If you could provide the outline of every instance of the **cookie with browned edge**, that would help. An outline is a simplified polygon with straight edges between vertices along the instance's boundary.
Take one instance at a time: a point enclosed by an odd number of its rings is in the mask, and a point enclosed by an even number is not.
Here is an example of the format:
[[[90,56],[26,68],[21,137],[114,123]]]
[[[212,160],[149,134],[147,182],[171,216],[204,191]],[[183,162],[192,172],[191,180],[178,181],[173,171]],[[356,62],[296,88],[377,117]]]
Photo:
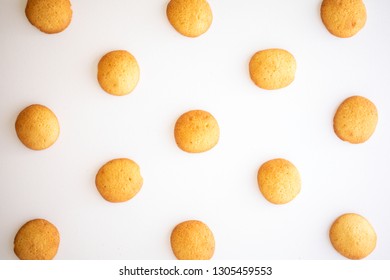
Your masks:
[[[331,243],[335,250],[345,257],[347,258],[356,260],[365,258],[373,252],[376,246],[377,238],[376,232],[370,223],[363,216],[353,213],[348,213],[343,215],[342,215],[335,220],[332,225],[329,232],[329,236]]]
[[[289,202],[295,198],[300,192],[301,188],[301,179],[300,174],[298,170],[290,161],[280,158],[276,158],[268,161],[261,165],[258,171],[257,179],[259,188],[264,197],[270,202],[276,204],[284,204]]]
[[[20,112],[16,120],[15,125],[15,129],[18,137],[23,144],[27,147],[34,150],[42,150],[47,148],[51,146],[55,143],[59,136],[60,132],[60,126],[58,120],[56,116],[48,107],[38,104],[34,104],[27,107]]]
[[[126,95],[132,92],[135,88],[138,83],[140,76],[140,69],[138,63],[136,59],[132,54],[125,50],[117,50],[106,53],[100,60],[98,64],[98,71],[97,78],[100,85],[102,89],[108,93],[113,95],[120,96]]]
[[[329,32],[334,35],[341,38],[346,38],[351,37],[358,33],[365,25],[367,18],[367,14],[365,6],[363,0],[323,0],[321,7],[321,17],[322,21]]]
[[[58,33],[64,30],[68,27],[71,22],[72,18],[72,14],[71,3],[69,0],[28,0],[25,10],[25,13],[29,22],[41,31],[49,34]]]
[[[176,142],[179,148],[186,152],[193,153],[198,153],[207,151],[213,148],[217,144],[219,140],[220,132],[219,126],[216,119],[209,112],[201,110],[191,110],[181,115],[176,122],[174,130],[174,134]]]
[[[339,106],[334,116],[333,123],[333,127],[336,134],[341,140],[351,142],[349,143],[356,144],[363,143],[371,137],[375,131],[378,120],[378,114],[376,106],[367,98],[360,96],[351,96],[343,101]]]
[[[270,90],[280,89],[286,87],[292,83],[295,79],[296,67],[296,61],[293,55],[289,52],[283,49],[267,49],[256,52],[252,57],[249,63],[249,73],[252,80],[257,86],[263,89]]]
[[[209,4],[206,0],[171,0],[167,6],[166,13],[169,21],[174,28],[181,34],[188,37],[197,37],[205,33],[210,27],[212,23],[213,18],[212,11]]]
[[[53,259],[56,255],[59,247],[60,241],[60,236],[59,232],[55,226],[47,220],[43,219],[35,219],[29,221],[22,226],[18,231],[14,239],[14,251],[18,258],[22,260],[49,260]]]
[[[140,190],[143,184],[143,179],[141,175],[139,165],[131,159],[123,158],[120,158],[111,160],[102,166],[96,175],[95,182],[97,189],[104,199],[110,202],[124,202],[133,198]]]
[[[177,225],[173,230],[170,237],[171,247],[176,258],[180,260],[207,260],[211,259],[214,253],[215,249],[215,241],[214,236],[212,232],[208,226],[204,223],[200,221],[194,220],[189,220],[181,223]]]

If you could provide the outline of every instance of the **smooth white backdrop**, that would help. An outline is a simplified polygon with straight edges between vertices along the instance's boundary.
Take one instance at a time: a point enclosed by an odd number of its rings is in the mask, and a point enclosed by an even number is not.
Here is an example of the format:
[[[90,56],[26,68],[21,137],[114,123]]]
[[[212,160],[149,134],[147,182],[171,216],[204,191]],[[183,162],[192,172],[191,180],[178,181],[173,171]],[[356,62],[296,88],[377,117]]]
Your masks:
[[[390,52],[390,2],[386,0],[365,0],[368,18],[365,28],[354,37],[347,39],[336,38],[325,29],[320,18],[320,0],[283,0],[209,1],[214,15],[213,24],[207,33],[197,38],[187,38],[177,33],[168,22],[165,13],[167,0],[136,1],[132,0],[72,1],[73,17],[71,24],[64,32],[54,35],[43,34],[30,24],[24,14],[26,0],[0,0],[0,259],[16,259],[13,250],[13,238],[22,224],[31,219],[44,218],[55,224],[61,233],[61,243],[56,259],[174,259],[169,242],[170,232],[177,223],[189,219],[198,219],[208,224],[216,237],[215,259],[343,259],[329,243],[328,230],[334,219],[345,212],[355,212],[367,217],[378,234],[377,249],[366,259],[390,259],[390,163]],[[379,114],[379,122],[375,133],[369,141],[359,146],[346,143],[337,138],[332,129],[333,116],[338,106],[345,98],[356,94],[365,96],[376,104]],[[94,185],[95,173],[107,160],[128,156],[140,165],[145,185],[134,199],[122,204],[112,204],[102,199]],[[288,87],[275,91],[266,91],[256,87],[248,76],[248,64],[251,57],[258,50],[275,47],[289,50],[297,60],[296,80]],[[266,201],[259,192],[256,178],[258,168],[264,162],[277,156],[293,161],[302,175],[302,190],[298,197],[287,205],[273,205]],[[201,154],[187,154],[176,146],[173,135],[174,124],[179,115],[191,109],[203,109],[213,114],[220,124],[221,140],[213,150]],[[32,151],[23,146],[16,136],[14,125],[18,113],[33,102],[45,105],[55,111],[61,126],[60,138],[52,147],[43,151]],[[135,90],[129,96],[117,97],[106,94],[97,83],[97,63],[102,55],[114,49],[126,49],[137,58],[141,71],[141,78]]]

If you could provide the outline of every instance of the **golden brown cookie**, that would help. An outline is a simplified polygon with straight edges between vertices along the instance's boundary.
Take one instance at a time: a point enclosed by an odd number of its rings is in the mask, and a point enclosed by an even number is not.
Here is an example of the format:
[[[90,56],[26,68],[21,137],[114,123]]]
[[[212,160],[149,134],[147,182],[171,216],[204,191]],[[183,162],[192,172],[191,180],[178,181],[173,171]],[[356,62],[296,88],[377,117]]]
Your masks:
[[[18,258],[22,260],[50,260],[54,258],[57,253],[59,247],[60,241],[60,235],[57,229],[53,224],[46,220],[42,219],[34,219],[26,223],[20,228],[15,237],[14,242],[14,251]]]
[[[115,50],[117,51],[112,51],[104,55],[100,60],[98,64],[98,76],[97,74],[98,81],[103,90],[110,94],[118,96],[126,95],[133,91],[137,84],[139,80],[140,74],[140,70],[137,62],[134,56],[128,52],[124,50]]]
[[[23,144],[27,147],[34,150],[42,150],[47,148],[54,144],[58,137],[60,132],[60,127],[57,118],[53,112],[48,108],[42,105],[35,104],[29,106],[20,112],[17,118],[15,125],[16,132],[18,137]]]
[[[101,167],[96,175],[95,182],[97,188],[102,197],[109,202],[124,202],[129,200],[135,196],[140,190],[143,184],[143,181],[138,164],[131,160],[126,158],[121,158],[117,159],[114,159],[108,162]]]
[[[172,0],[168,3],[166,12],[168,19],[172,26],[180,33],[185,36],[190,37],[197,37],[203,34],[208,30],[212,23],[213,17],[211,9],[207,1],[205,0]]]
[[[376,107],[371,101],[366,98],[359,96],[352,96],[343,101],[336,111],[333,122],[334,131],[339,138],[354,144],[362,143],[368,140],[375,131],[378,120],[378,115]]]
[[[284,159],[278,158],[266,162],[259,168],[257,177],[258,183],[259,188],[264,197],[270,202],[276,204],[284,204],[289,202],[295,198],[299,193],[301,189],[301,180],[299,172],[295,166],[289,161]]]
[[[366,10],[365,6],[362,0],[323,0],[321,7],[321,17],[324,24],[330,33],[338,37],[342,38],[346,38],[351,37],[360,31],[364,26],[366,22],[367,17]]]
[[[219,139],[220,132],[218,124],[215,118],[208,112],[201,110],[193,110],[187,112],[180,116],[176,122],[174,130],[174,134],[176,142],[179,148],[186,152],[193,153],[198,153],[207,151],[211,149],[218,143]]]
[[[283,88],[287,86],[292,83],[295,78],[296,66],[296,61],[293,55],[287,51],[282,49],[268,49],[257,52],[253,55],[250,61],[249,66],[249,70],[250,76],[253,82],[259,87],[263,89],[270,90],[278,89]]]
[[[363,217],[357,214],[349,213],[340,216],[335,220],[330,229],[329,234],[330,240],[335,250],[345,257],[351,259],[361,259],[367,257],[376,247],[377,236],[371,224]]]
[[[71,21],[72,17],[72,13],[71,4],[69,0],[28,0],[25,10],[26,15],[30,23],[36,27],[42,32],[50,34],[54,33],[58,33],[66,29],[69,25]]]
[[[173,252],[177,259],[182,260],[207,260],[211,259],[214,253],[215,249],[215,242],[214,237],[212,232],[207,225],[200,221],[194,220],[188,220],[177,225],[172,231],[170,239],[171,245]]]

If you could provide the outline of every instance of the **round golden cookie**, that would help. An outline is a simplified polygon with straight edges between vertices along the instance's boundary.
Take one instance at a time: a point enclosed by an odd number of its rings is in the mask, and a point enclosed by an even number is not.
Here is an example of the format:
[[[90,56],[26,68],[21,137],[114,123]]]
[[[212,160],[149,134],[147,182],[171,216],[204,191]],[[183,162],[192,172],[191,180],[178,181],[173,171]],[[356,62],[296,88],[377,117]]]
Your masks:
[[[140,168],[136,162],[126,158],[120,158],[118,159],[114,159],[108,162],[101,167],[96,175],[95,182],[97,188],[102,197],[109,202],[124,202],[129,200],[135,196],[140,190],[143,184],[143,179],[140,173]]]
[[[14,251],[18,258],[22,260],[50,260],[54,258],[57,253],[59,247],[60,241],[60,237],[59,233],[57,229],[53,224],[46,220],[42,219],[34,219],[24,224],[19,230],[16,235],[14,239]]]
[[[69,0],[28,0],[25,10],[26,15],[30,23],[36,27],[41,31],[49,34],[58,33],[66,29],[69,25],[71,21],[72,17],[72,13],[71,4]]]
[[[366,10],[365,6],[362,0],[323,0],[321,7],[321,17],[324,24],[328,31],[332,34],[338,37],[342,38],[346,38],[351,37],[360,31],[364,26],[366,22],[367,17]]]
[[[108,53],[103,56],[100,60],[98,64],[98,76],[97,74],[98,81],[103,90],[110,94],[118,96],[126,95],[133,91],[137,84],[139,80],[140,76],[140,70],[137,62],[134,56],[127,51],[123,50],[116,50]]]
[[[174,28],[181,34],[188,37],[197,37],[203,34],[208,30],[212,23],[213,17],[211,9],[207,1],[205,0],[172,0],[168,3],[166,12],[169,21]]]
[[[279,158],[277,159],[273,159],[266,162],[259,168],[257,177],[258,183],[259,188],[264,197],[270,202],[276,204],[284,204],[289,202],[295,198],[299,193],[301,189],[301,180],[299,172],[295,166],[289,161],[284,159]]]
[[[363,143],[369,139],[375,131],[378,120],[378,113],[375,105],[369,99],[359,96],[352,96],[343,101],[336,111],[333,122],[334,131],[339,138],[345,141],[355,144]]]
[[[259,87],[263,89],[269,90],[273,90],[283,88],[287,86],[293,82],[295,78],[296,66],[296,61],[293,55],[287,51],[282,49],[268,49],[257,52],[253,55],[250,61],[249,66],[249,70],[250,76],[253,82]]]
[[[176,226],[173,230],[170,237],[171,247],[176,258],[180,260],[207,260],[211,259],[214,253],[215,249],[215,242],[214,237],[212,232],[207,225],[200,221],[194,220],[189,220],[181,223]]]
[[[220,132],[218,124],[215,118],[208,112],[201,110],[193,110],[185,113],[180,116],[176,122],[174,130],[174,134],[176,142],[179,148],[186,152],[193,153],[198,153],[207,151],[211,149],[218,143],[219,139]]]
[[[363,217],[357,214],[349,213],[340,216],[335,220],[330,229],[329,234],[330,240],[335,250],[345,257],[354,260],[365,258],[375,249],[377,238],[375,231],[369,222]]]
[[[56,116],[50,109],[42,105],[35,104],[29,106],[20,112],[17,118],[15,125],[16,132],[18,137],[23,144],[27,147],[34,150],[41,150],[45,149],[49,147],[55,143],[59,136],[60,131],[60,127]]]

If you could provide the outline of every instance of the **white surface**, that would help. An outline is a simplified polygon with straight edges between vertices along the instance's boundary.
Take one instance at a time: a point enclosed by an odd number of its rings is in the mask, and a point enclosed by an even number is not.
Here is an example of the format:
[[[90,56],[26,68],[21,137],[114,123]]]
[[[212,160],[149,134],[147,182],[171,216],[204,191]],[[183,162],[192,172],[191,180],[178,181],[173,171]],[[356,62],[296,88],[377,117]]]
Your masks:
[[[28,22],[24,14],[25,0],[0,0],[0,7],[0,255],[0,259],[14,259],[13,238],[19,227],[29,219],[44,218],[54,223],[61,233],[61,244],[56,259],[174,259],[169,242],[170,232],[177,223],[189,219],[198,219],[207,223],[214,233],[216,241],[215,259],[343,259],[332,247],[328,238],[329,227],[336,217],[346,212],[356,212],[366,217],[374,227],[378,236],[377,248],[367,259],[390,259],[390,179],[389,175],[390,141],[390,16],[390,2],[386,0],[365,0],[369,19],[364,29],[353,38],[341,39],[332,36],[322,24],[319,12],[321,0],[292,1],[286,0],[209,1],[213,11],[214,20],[209,32],[193,40],[180,35],[170,25],[165,14],[167,0],[73,1],[73,20],[68,29],[56,35],[47,35],[40,32]],[[379,112],[379,122],[375,133],[369,141],[360,145],[351,145],[338,139],[332,130],[332,118],[339,104],[347,97],[356,94],[366,96],[376,104]],[[118,157],[129,157],[140,165],[145,184],[139,194],[127,203],[113,204],[106,202],[97,192],[93,181],[97,171],[106,161]],[[274,47],[288,49],[297,59],[296,79],[289,87],[275,91],[267,91],[257,88],[248,77],[248,62],[255,51]],[[208,153],[188,154],[176,147],[172,129],[178,116],[188,110],[198,108],[211,112],[219,122],[221,132],[220,143]],[[300,171],[303,183],[301,194],[290,203],[282,206],[272,205],[263,198],[258,189],[256,178],[258,168],[263,162],[276,157],[283,157],[293,162]],[[127,49],[137,58],[141,69],[141,79],[133,93],[123,98],[106,94],[99,86],[96,79],[97,63],[103,54],[114,49]],[[24,147],[17,138],[14,128],[15,119],[23,108],[34,103],[44,104],[54,111],[61,125],[61,134],[55,145],[44,151],[33,151]]]

